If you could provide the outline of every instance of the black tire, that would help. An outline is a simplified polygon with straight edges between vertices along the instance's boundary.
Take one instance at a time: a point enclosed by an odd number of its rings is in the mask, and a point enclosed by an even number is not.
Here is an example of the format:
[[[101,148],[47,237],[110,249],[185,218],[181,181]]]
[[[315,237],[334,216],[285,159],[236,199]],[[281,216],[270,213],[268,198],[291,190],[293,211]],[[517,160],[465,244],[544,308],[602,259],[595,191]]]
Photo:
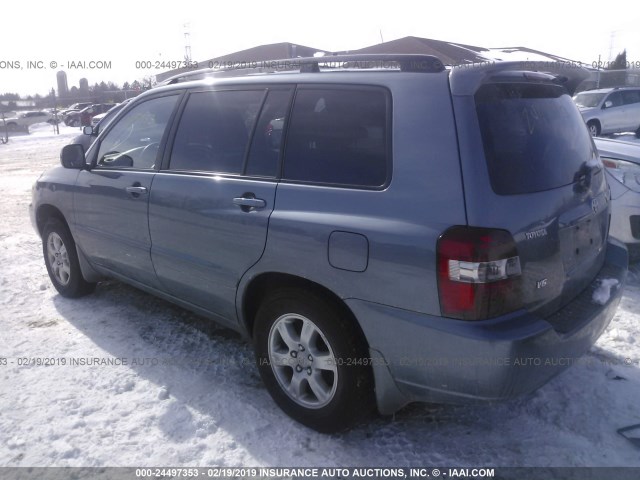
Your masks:
[[[257,365],[261,376],[271,396],[281,409],[295,420],[321,433],[333,433],[345,430],[360,422],[370,414],[374,407],[373,384],[370,358],[362,334],[344,309],[317,293],[302,289],[284,288],[271,293],[261,304],[256,315],[254,334]],[[273,326],[277,324],[284,327],[291,341],[298,335],[298,347],[285,344],[279,328]],[[286,390],[286,384],[289,377],[290,386],[299,385],[297,398]],[[309,333],[315,328],[307,343],[302,338],[302,325],[307,325]],[[323,387],[331,391],[325,396],[315,394]],[[281,355],[282,361],[275,360],[272,355]],[[334,372],[327,370],[333,368]]]
[[[56,218],[52,218],[47,221],[42,233],[43,255],[49,276],[56,290],[64,297],[75,298],[86,295],[94,291],[96,284],[88,282],[83,278],[81,271],[75,244],[71,234],[65,224]]]
[[[587,126],[590,134],[594,137],[595,137],[599,136],[601,132],[601,128],[600,127],[599,122],[595,121],[596,120],[592,120],[587,123]]]

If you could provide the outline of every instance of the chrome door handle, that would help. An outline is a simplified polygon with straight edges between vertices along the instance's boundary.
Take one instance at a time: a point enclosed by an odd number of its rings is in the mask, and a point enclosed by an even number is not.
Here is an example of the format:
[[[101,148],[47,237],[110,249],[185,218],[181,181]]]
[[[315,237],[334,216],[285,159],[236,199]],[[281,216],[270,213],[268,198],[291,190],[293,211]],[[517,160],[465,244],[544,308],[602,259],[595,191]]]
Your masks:
[[[266,207],[266,201],[262,199],[250,197],[237,197],[233,199],[233,204],[241,207],[243,211],[248,211],[251,209],[260,209]]]
[[[148,190],[146,187],[140,186],[128,186],[130,187],[126,187],[126,192],[133,197],[136,198],[147,194]]]

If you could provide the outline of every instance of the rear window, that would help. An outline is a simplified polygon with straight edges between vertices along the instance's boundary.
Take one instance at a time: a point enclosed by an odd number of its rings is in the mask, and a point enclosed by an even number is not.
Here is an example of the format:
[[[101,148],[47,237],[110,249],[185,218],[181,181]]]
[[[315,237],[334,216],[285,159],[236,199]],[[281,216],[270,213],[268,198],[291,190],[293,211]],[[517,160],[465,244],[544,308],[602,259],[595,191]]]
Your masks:
[[[571,98],[562,87],[551,85],[529,84],[488,84],[482,86],[475,95],[476,108],[492,187],[497,194],[504,195],[531,193],[556,188],[574,183],[582,174],[581,170],[595,154],[591,140],[582,118]]]

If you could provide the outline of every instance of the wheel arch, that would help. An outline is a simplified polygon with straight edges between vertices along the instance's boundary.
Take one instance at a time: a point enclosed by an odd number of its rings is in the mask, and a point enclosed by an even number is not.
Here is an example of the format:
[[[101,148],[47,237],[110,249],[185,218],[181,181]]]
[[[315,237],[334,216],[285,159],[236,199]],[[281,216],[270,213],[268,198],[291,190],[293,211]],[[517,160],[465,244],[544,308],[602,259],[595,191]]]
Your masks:
[[[52,205],[48,204],[43,204],[38,207],[36,213],[36,224],[38,232],[42,236],[43,229],[49,219],[55,218],[62,222],[70,232],[70,226],[62,212],[56,207]]]
[[[297,288],[309,291],[319,295],[339,308],[353,324],[358,331],[367,349],[369,348],[367,339],[355,315],[342,298],[330,289],[314,281],[292,274],[276,272],[264,272],[251,279],[244,289],[240,305],[239,318],[244,329],[249,338],[253,338],[255,316],[259,307],[261,300],[266,297],[269,293],[282,288]]]
[[[36,211],[36,226],[40,237],[42,237],[44,228],[47,223],[50,219],[54,218],[61,222],[66,228],[73,239],[73,235],[70,226],[62,212],[56,207],[50,204],[41,204]],[[96,282],[103,279],[103,275],[97,272],[90,263],[82,250],[74,239],[76,252],[78,256],[82,277],[88,282]]]

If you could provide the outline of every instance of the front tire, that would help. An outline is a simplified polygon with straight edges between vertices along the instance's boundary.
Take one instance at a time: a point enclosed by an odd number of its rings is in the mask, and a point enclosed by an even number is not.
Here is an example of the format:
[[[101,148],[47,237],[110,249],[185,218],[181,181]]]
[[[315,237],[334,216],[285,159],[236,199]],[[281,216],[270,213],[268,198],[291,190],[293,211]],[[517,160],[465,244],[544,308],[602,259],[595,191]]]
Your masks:
[[[368,352],[361,333],[343,308],[319,294],[303,289],[286,288],[275,291],[264,300],[257,313],[255,324],[255,344],[257,365],[261,376],[271,396],[281,409],[295,420],[319,432],[332,433],[344,430],[356,424],[370,414],[374,406],[372,374]]]
[[[592,120],[587,123],[588,130],[592,137],[596,137],[600,135],[601,131],[601,130],[600,126],[598,122]]]
[[[88,282],[83,278],[77,254],[75,243],[66,225],[56,218],[50,218],[46,224],[42,234],[44,259],[49,276],[56,290],[64,297],[75,298],[91,293],[97,284]]]

